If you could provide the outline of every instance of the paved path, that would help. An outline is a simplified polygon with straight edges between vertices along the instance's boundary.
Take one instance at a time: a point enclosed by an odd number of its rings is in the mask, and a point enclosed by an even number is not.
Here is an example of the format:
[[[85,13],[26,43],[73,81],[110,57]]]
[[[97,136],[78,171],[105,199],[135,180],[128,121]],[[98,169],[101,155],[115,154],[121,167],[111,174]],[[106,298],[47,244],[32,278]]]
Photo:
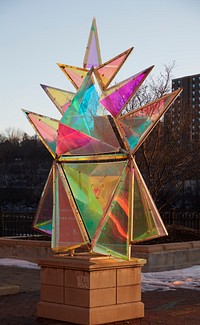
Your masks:
[[[19,285],[21,290],[18,294],[2,296],[0,298],[0,325],[59,325],[68,324],[70,323],[37,318],[36,311],[37,304],[39,300],[40,288],[40,271],[36,270],[13,267],[0,266],[0,284]],[[200,325],[200,291],[185,289],[178,289],[171,291],[158,291],[144,292],[142,295],[142,300],[145,305],[145,318],[117,323],[117,325],[133,324],[144,325],[151,325],[164,324],[173,325],[177,324],[186,325]]]

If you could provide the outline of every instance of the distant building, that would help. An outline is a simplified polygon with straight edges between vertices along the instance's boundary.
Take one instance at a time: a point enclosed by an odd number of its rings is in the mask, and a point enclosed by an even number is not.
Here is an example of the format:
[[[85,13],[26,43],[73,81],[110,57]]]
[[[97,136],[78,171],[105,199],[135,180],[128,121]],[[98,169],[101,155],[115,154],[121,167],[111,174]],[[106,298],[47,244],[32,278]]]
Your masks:
[[[165,115],[165,123],[171,126],[172,133],[174,129],[179,136],[179,140],[180,144],[185,145],[190,145],[195,147],[199,147],[200,143],[200,73],[195,75],[178,78],[172,80],[172,91],[173,91],[179,88],[183,88],[183,90],[179,97],[176,100],[169,110]]]
[[[183,91],[166,113],[164,119],[165,137],[165,141],[171,141],[170,135],[174,133],[174,141],[182,148],[181,152],[185,152],[185,157],[189,152],[193,155],[192,164],[191,161],[182,176],[184,180],[182,190],[179,195],[179,200],[177,200],[177,207],[180,203],[180,207],[188,209],[200,209],[200,171],[198,167],[190,174],[193,167],[197,165],[199,155],[200,139],[200,74],[199,74],[177,78],[172,80],[172,91],[183,87]]]

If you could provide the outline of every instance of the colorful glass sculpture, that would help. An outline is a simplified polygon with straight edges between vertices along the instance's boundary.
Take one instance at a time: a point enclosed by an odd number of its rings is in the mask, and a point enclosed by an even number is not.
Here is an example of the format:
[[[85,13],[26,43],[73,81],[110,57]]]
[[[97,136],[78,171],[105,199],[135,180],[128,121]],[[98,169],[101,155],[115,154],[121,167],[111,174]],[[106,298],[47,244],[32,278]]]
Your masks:
[[[96,23],[95,19],[93,19],[83,63],[83,68],[62,64],[58,64],[62,70],[75,87],[75,93],[43,85],[42,87],[58,109],[62,115],[60,121],[28,111],[24,111],[28,119],[43,142],[53,157],[53,165],[48,178],[34,220],[34,228],[52,236],[52,248],[55,253],[63,253],[81,246],[88,247],[89,251],[124,259],[131,259],[131,244],[168,234],[135,161],[133,155],[137,150],[181,91],[177,90],[158,99],[142,107],[123,115],[123,110],[132,98],[153,67],[148,68],[117,84],[108,87],[132,50],[131,48],[112,59],[102,64]],[[96,88],[95,79],[102,91],[100,98]]]

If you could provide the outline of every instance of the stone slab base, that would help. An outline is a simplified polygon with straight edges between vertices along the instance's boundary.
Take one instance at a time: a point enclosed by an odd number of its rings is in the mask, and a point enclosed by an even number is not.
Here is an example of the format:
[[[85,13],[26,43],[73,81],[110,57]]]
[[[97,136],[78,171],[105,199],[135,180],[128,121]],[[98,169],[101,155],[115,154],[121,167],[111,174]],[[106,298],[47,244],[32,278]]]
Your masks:
[[[88,254],[81,254],[74,256],[53,257],[39,262],[41,269],[41,296],[37,308],[37,315],[40,317],[86,325],[103,324],[137,318],[142,318],[144,315],[144,306],[141,300],[141,268],[145,262],[145,260],[134,259],[130,261],[116,260],[112,258]]]
[[[144,317],[144,304],[141,302],[129,303],[117,305],[96,307],[90,309],[81,307],[50,303],[46,302],[39,302],[38,305],[37,313],[39,317],[48,318],[56,320],[64,321],[76,324],[88,325],[89,324],[104,324],[113,322],[126,320]]]

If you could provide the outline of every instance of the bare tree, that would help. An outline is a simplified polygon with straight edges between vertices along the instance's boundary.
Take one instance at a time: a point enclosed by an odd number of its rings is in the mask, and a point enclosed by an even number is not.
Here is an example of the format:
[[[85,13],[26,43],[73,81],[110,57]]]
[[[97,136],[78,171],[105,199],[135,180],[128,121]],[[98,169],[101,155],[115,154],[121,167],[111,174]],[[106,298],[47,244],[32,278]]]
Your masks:
[[[160,211],[173,206],[176,205],[176,200],[184,184],[185,180],[192,179],[197,171],[199,162],[196,154],[185,141],[181,141],[181,137],[179,132],[182,132],[188,123],[186,114],[181,121],[180,130],[176,129],[172,130],[173,121],[168,120],[165,124],[165,118],[160,121],[149,136],[142,145],[136,154],[136,159],[142,173],[153,197]],[[172,73],[175,66],[175,62],[164,66],[164,72],[160,73],[157,79],[150,78],[140,89],[129,105],[128,110],[140,107],[170,92],[171,88]]]
[[[176,200],[181,191],[186,180],[195,179],[199,166],[198,156],[190,147],[185,144],[184,146],[179,144],[179,135],[171,132],[171,130],[167,130],[163,122],[160,122],[149,137],[145,141],[136,154],[136,159],[153,197],[160,211],[172,207],[176,206]]]
[[[8,127],[10,128],[6,128],[3,134],[7,140],[14,144],[18,144],[22,141],[24,134],[24,132],[18,128],[14,128]]]
[[[136,94],[130,102],[125,109],[123,113],[129,112],[129,111],[133,109],[138,108],[147,104],[154,100],[155,100],[161,97],[170,92],[171,88],[171,82],[173,70],[175,67],[175,61],[172,62],[167,65],[164,65],[164,71],[159,74],[155,79],[153,75],[150,75],[144,83],[138,90]]]

